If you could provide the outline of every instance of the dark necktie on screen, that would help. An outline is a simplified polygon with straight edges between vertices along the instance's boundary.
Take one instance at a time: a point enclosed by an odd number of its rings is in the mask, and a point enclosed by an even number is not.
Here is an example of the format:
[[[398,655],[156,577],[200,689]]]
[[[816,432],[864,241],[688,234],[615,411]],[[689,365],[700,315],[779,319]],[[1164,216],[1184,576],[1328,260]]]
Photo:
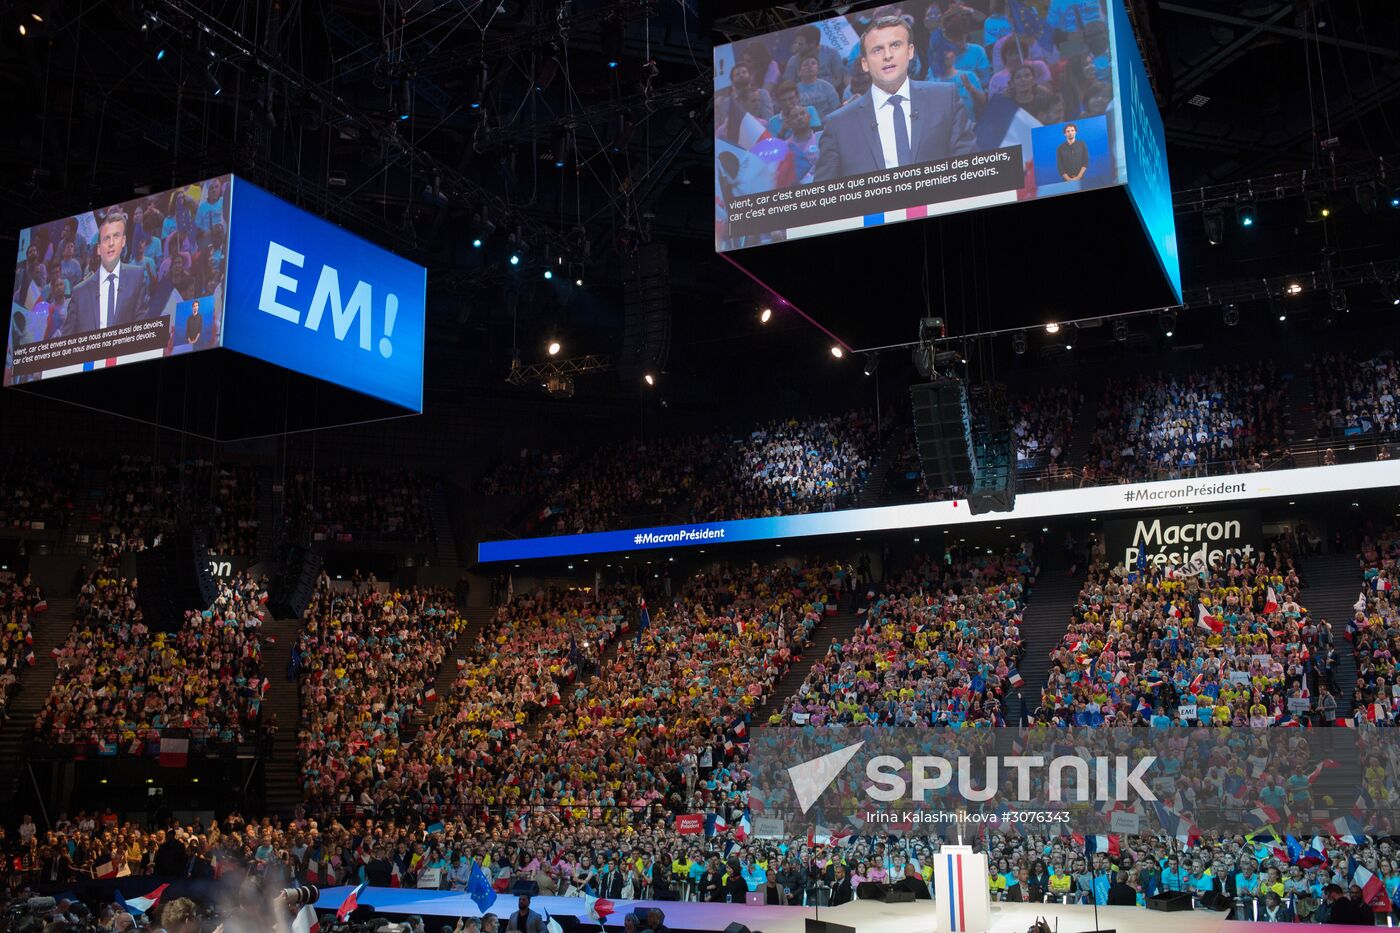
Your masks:
[[[107,288],[106,303],[106,312],[104,326],[112,326],[115,312],[114,304],[115,290],[116,274],[110,271],[106,277]]]
[[[899,166],[905,166],[912,163],[912,154],[908,129],[906,122],[902,105],[904,98],[899,93],[889,97],[889,103],[893,109],[894,134],[896,154]]]

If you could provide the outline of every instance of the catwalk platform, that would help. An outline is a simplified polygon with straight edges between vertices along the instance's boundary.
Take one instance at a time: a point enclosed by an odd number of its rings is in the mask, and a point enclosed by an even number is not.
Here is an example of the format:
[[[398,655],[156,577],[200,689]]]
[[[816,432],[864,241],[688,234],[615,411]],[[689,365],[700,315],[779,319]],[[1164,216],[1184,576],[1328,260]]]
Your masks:
[[[1204,911],[1165,913],[1125,907],[1100,907],[1097,926],[1092,906],[993,903],[991,933],[1025,933],[1038,917],[1044,916],[1058,933],[1085,933],[1098,929],[1129,933],[1244,933],[1287,933],[1298,930],[1295,924],[1226,921],[1226,914]],[[623,916],[637,908],[657,906],[664,910],[666,926],[675,933],[724,931],[731,922],[739,921],[756,933],[805,933],[805,921],[817,915],[811,908],[647,901],[615,901],[616,913],[608,918],[608,928],[621,928]],[[863,933],[948,933],[948,916],[939,914],[937,900],[894,905],[868,900],[820,910],[820,919],[849,926]],[[388,915],[420,915],[426,917],[476,917],[482,914],[464,893],[366,887],[358,902],[374,906],[377,912]],[[532,907],[559,919],[568,927],[567,918],[580,919],[587,930],[596,925],[586,917],[583,899],[539,896],[532,900]],[[335,910],[351,890],[348,886],[324,889],[316,906],[319,911]],[[501,894],[491,909],[503,922],[516,907],[516,898]],[[1343,930],[1338,926],[1311,924],[1309,929]]]

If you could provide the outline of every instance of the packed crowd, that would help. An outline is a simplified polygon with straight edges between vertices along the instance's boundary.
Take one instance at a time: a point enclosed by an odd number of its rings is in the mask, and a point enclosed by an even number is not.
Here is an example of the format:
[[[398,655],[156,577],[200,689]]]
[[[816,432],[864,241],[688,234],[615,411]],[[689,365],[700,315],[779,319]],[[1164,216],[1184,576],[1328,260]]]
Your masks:
[[[118,555],[150,547],[181,523],[192,522],[207,531],[210,552],[226,556],[250,556],[256,554],[258,529],[257,472],[252,466],[227,462],[217,463],[203,459],[155,461],[151,457],[124,455],[110,466],[100,505],[98,537],[93,546],[94,556]]]
[[[1049,680],[1036,719],[1063,725],[1209,724],[1265,727],[1294,719],[1288,700],[1315,696],[1318,710],[1335,709],[1335,700],[1326,689],[1333,637],[1329,622],[1312,618],[1298,602],[1301,582],[1291,556],[1277,546],[1255,554],[1231,558],[1226,567],[1191,574],[1171,565],[1133,568],[1099,559],[1091,566],[1062,643],[1054,650]]]
[[[1393,724],[1400,720],[1400,709],[1394,689],[1396,685],[1395,659],[1400,653],[1400,556],[1400,526],[1393,526],[1364,537],[1358,557],[1362,575],[1362,585],[1347,632],[1356,655],[1357,675],[1353,704],[1359,719]]]
[[[1085,473],[1097,480],[1131,481],[1259,470],[1281,455],[1286,446],[1284,416],[1286,391],[1271,362],[1196,373],[1110,380],[1103,395]]]
[[[553,534],[593,532],[666,517],[679,521],[704,521],[823,511],[852,507],[877,452],[879,430],[871,414],[859,411],[833,416],[783,420],[759,426],[743,436],[725,433],[654,440],[643,444],[608,444],[578,462],[575,468],[563,471],[541,495],[541,507],[530,521],[537,531]]]
[[[436,590],[382,591],[372,587],[335,591],[322,573],[294,652],[303,713],[299,734],[305,806],[314,813],[361,811],[373,814],[386,794],[401,789],[406,742],[404,733],[424,719],[422,709],[441,664],[462,626],[450,594]]]
[[[0,489],[6,493],[0,500],[0,528],[27,528],[62,529],[67,525],[74,509],[81,466],[76,456],[60,451],[49,456],[23,447],[12,447],[0,454]]]
[[[9,702],[18,685],[22,672],[35,663],[33,648],[33,618],[40,615],[48,608],[38,585],[30,577],[14,578],[7,573],[0,576],[0,723],[5,722]]]
[[[866,607],[862,625],[849,641],[835,643],[813,668],[795,696],[770,717],[769,724],[925,725],[977,722],[1005,724],[1002,703],[1012,673],[1017,671],[1023,652],[1019,624],[1028,591],[1037,573],[1030,549],[995,556],[956,554],[956,546],[943,561],[932,556],[918,559],[906,573],[883,586],[881,594]]]
[[[505,458],[481,478],[478,487],[481,493],[488,496],[520,496],[531,495],[552,482],[563,472],[568,462],[567,455],[563,451],[523,448],[516,455]]]
[[[1070,444],[1079,410],[1083,402],[1083,396],[1068,387],[1047,388],[1028,395],[1012,398],[1011,403],[1011,429],[1018,459],[1024,466],[1042,466],[1052,470],[1057,469],[1067,463]]]
[[[1400,432],[1400,410],[1396,397],[1400,389],[1400,368],[1393,354],[1388,351],[1372,358],[1345,354],[1325,354],[1313,366],[1313,384],[1317,431],[1320,436],[1342,438],[1371,434],[1392,434]]]
[[[255,730],[266,685],[261,668],[261,647],[258,629],[266,594],[260,582],[242,576],[221,585],[217,601],[208,610],[188,610],[177,632],[154,632],[137,607],[134,582],[120,576],[115,559],[102,562],[79,591],[73,627],[64,644],[54,651],[58,669],[55,683],[34,725],[35,736],[48,745],[85,753],[144,755],[165,729],[189,730],[192,743],[234,744],[249,739]]]
[[[430,491],[428,478],[408,470],[376,470],[339,466],[314,469],[299,469],[287,480],[284,492],[284,512],[291,524],[319,540],[390,541],[412,544],[430,543],[433,538],[433,529],[428,512]]]

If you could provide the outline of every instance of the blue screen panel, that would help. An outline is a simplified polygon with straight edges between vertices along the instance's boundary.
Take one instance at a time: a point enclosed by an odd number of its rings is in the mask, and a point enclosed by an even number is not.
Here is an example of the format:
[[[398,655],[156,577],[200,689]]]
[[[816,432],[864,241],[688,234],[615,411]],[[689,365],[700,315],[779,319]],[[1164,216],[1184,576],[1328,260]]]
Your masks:
[[[426,285],[425,269],[287,203],[244,180],[234,178],[224,347],[421,413]]]

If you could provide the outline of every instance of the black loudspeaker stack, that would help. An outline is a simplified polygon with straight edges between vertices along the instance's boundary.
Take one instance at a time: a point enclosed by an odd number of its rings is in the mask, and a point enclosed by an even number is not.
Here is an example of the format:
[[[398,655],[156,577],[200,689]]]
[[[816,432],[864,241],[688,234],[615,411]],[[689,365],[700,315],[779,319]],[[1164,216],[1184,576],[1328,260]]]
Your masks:
[[[626,381],[636,381],[648,374],[656,375],[664,370],[668,359],[672,316],[667,246],[663,243],[647,243],[639,246],[634,253],[624,259],[623,280],[624,322],[623,343],[617,366],[619,377]]]
[[[293,544],[287,548],[269,591],[268,608],[274,617],[282,619],[300,619],[315,593],[316,582],[321,572],[323,561],[321,555],[309,548]]]
[[[206,538],[203,532],[186,528],[177,530],[163,539],[161,545],[137,553],[135,559],[138,584],[137,600],[145,622],[152,631],[175,632],[181,628],[185,612],[192,610],[201,611],[210,607],[218,596],[217,584],[210,571],[210,560]]]
[[[974,465],[972,448],[971,421],[965,386],[957,379],[936,379],[927,383],[917,384],[910,388],[917,446],[926,483],[932,491],[953,486],[965,488],[972,486]]]

